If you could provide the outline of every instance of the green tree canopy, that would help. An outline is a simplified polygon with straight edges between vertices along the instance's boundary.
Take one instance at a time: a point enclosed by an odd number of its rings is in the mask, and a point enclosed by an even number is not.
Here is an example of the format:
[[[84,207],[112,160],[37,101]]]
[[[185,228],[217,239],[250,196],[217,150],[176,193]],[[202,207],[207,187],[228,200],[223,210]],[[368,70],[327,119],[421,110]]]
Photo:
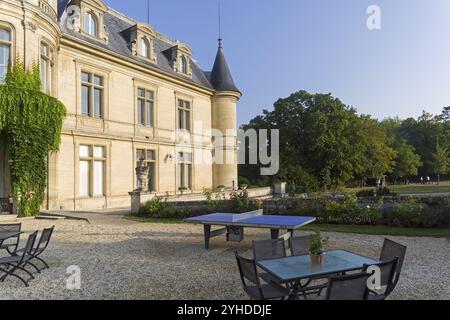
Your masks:
[[[436,147],[436,151],[433,155],[434,161],[434,172],[438,177],[438,181],[440,180],[440,176],[448,174],[450,165],[449,151],[449,147],[445,144],[441,144],[438,142]]]
[[[275,102],[273,111],[264,110],[263,115],[255,118],[247,125],[243,126],[243,129],[279,129],[281,138],[280,145],[280,158],[283,175],[298,183],[302,181],[301,176],[316,177],[318,183],[324,188],[334,188],[344,184],[365,170],[365,153],[366,149],[364,128],[355,110],[345,105],[338,99],[328,94],[311,94],[305,91],[299,91],[284,99],[280,99]],[[249,166],[241,166],[241,175],[245,175],[250,170]],[[309,185],[317,184],[310,181]],[[303,168],[298,170],[297,166]]]
[[[396,178],[403,178],[409,176],[417,175],[419,168],[422,164],[420,157],[415,151],[414,147],[408,144],[406,140],[402,139],[396,145],[397,156],[395,162],[395,166],[393,172],[393,176]]]
[[[362,117],[362,123],[365,134],[366,148],[364,165],[365,163],[365,175],[369,177],[379,177],[392,172],[395,165],[395,160],[397,153],[395,149],[391,145],[388,133],[385,127],[381,125],[378,121],[369,117]]]

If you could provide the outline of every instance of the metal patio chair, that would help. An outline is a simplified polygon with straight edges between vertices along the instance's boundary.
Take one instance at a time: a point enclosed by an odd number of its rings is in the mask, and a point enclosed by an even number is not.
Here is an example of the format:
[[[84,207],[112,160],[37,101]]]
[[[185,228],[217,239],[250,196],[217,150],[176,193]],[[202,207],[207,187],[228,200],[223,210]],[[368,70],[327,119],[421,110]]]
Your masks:
[[[291,237],[289,240],[289,245],[291,256],[297,256],[308,255],[310,252],[310,242],[311,236],[303,236],[299,237]],[[325,288],[327,288],[328,283],[321,284],[317,284],[313,286],[310,286],[313,280],[319,280],[317,279],[311,279],[307,281],[305,291],[300,293],[306,300],[308,295],[316,294],[320,296]]]
[[[31,266],[39,273],[43,270],[47,269],[50,267],[49,266],[45,260],[40,257],[41,254],[45,251],[48,246],[52,236],[55,227],[53,226],[54,227],[44,229],[42,232],[41,236],[35,248],[34,247],[31,253],[31,257],[26,263],[26,265],[30,265]],[[31,261],[35,260],[35,259],[41,262],[44,266],[43,268],[39,268]],[[21,249],[16,251],[15,255],[20,255],[23,251],[25,249]]]
[[[282,258],[286,257],[285,239],[277,239],[275,240],[267,240],[253,241],[253,257],[256,262],[273,259]],[[275,278],[269,274],[261,271],[260,276],[264,281],[269,282],[280,282]]]
[[[291,237],[289,240],[289,245],[290,251],[292,256],[298,256],[305,255],[309,254],[310,250],[310,236],[303,236],[301,237]]]
[[[28,238],[26,245],[23,250],[21,255],[13,255],[9,257],[0,258],[0,272],[5,274],[0,278],[0,282],[4,282],[7,277],[10,276],[14,277],[22,281],[28,288],[30,279],[31,281],[35,277],[27,270],[25,268],[26,263],[31,259],[34,245],[37,237],[38,231],[34,231]],[[24,278],[17,274],[18,270],[25,272],[30,278],[26,281]],[[1,266],[6,266],[6,268],[2,268]]]
[[[369,290],[369,297],[368,295],[369,300],[385,300],[390,294],[393,290],[395,286],[394,284],[394,280],[397,268],[398,262],[398,257],[394,257],[394,259],[374,265],[379,267],[381,272],[381,283],[380,281],[381,288],[378,290]],[[369,265],[363,265],[363,272],[367,272]]]
[[[272,282],[265,284],[261,284],[255,260],[243,258],[236,252],[235,254],[243,287],[245,292],[249,295],[251,299],[258,300],[274,300],[278,299],[283,300],[290,296],[290,291],[286,288],[276,283]]]
[[[369,293],[367,286],[367,281],[370,275],[366,271],[361,273],[341,276],[331,277],[328,283],[326,295],[326,300],[367,300]]]
[[[390,295],[395,288],[399,280],[402,268],[404,261],[406,255],[407,247],[396,242],[386,238],[384,241],[380,257],[380,261],[389,261],[397,257],[398,260],[393,281],[390,287],[388,292],[385,293],[386,297]]]
[[[0,250],[6,250],[11,256],[17,250],[20,240],[20,234],[17,235],[17,236],[10,238],[6,240],[2,243],[0,243]],[[0,224],[0,232],[6,232],[4,233],[15,232],[20,233],[21,231],[21,223],[17,224]]]

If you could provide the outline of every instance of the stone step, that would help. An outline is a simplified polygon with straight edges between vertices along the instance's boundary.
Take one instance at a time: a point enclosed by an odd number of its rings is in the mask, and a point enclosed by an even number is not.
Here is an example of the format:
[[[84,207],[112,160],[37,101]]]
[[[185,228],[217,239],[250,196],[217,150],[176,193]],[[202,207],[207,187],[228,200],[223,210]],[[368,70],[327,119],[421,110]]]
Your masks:
[[[0,221],[12,221],[10,220],[14,221],[16,220],[18,216],[13,214],[3,213],[1,213],[0,216]]]
[[[58,220],[62,220],[66,219],[66,217],[60,216],[41,215],[39,215],[35,217],[35,219],[42,220],[54,220],[52,221]]]

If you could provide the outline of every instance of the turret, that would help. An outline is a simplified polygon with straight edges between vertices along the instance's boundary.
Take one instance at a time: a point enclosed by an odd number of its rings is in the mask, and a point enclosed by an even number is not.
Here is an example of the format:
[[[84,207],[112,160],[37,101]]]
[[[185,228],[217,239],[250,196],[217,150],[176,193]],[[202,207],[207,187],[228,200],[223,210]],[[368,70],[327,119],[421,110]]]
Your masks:
[[[237,103],[242,94],[236,86],[225,58],[221,39],[219,39],[219,46],[215,61],[210,77],[210,81],[216,91],[212,99],[212,128],[220,131],[224,139],[215,139],[214,143],[215,147],[215,162],[213,165],[213,187],[223,186],[227,188],[238,187],[237,148]]]

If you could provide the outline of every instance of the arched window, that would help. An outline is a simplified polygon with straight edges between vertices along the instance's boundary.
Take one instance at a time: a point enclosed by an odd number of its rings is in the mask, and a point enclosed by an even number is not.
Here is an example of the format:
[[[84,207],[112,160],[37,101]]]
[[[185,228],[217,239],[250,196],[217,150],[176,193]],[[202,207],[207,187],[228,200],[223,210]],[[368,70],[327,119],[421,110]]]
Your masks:
[[[147,58],[150,58],[150,45],[147,39],[143,37],[141,37],[140,40],[140,55]]]
[[[185,56],[181,56],[180,58],[179,67],[179,71],[183,73],[183,74],[187,74],[187,60]]]
[[[11,56],[11,49],[12,43],[11,30],[4,28],[0,26],[0,83],[3,83],[7,74]]]
[[[95,17],[92,13],[86,13],[85,17],[84,26],[84,32],[92,36],[93,36],[97,37],[98,31],[97,25],[97,21]]]

